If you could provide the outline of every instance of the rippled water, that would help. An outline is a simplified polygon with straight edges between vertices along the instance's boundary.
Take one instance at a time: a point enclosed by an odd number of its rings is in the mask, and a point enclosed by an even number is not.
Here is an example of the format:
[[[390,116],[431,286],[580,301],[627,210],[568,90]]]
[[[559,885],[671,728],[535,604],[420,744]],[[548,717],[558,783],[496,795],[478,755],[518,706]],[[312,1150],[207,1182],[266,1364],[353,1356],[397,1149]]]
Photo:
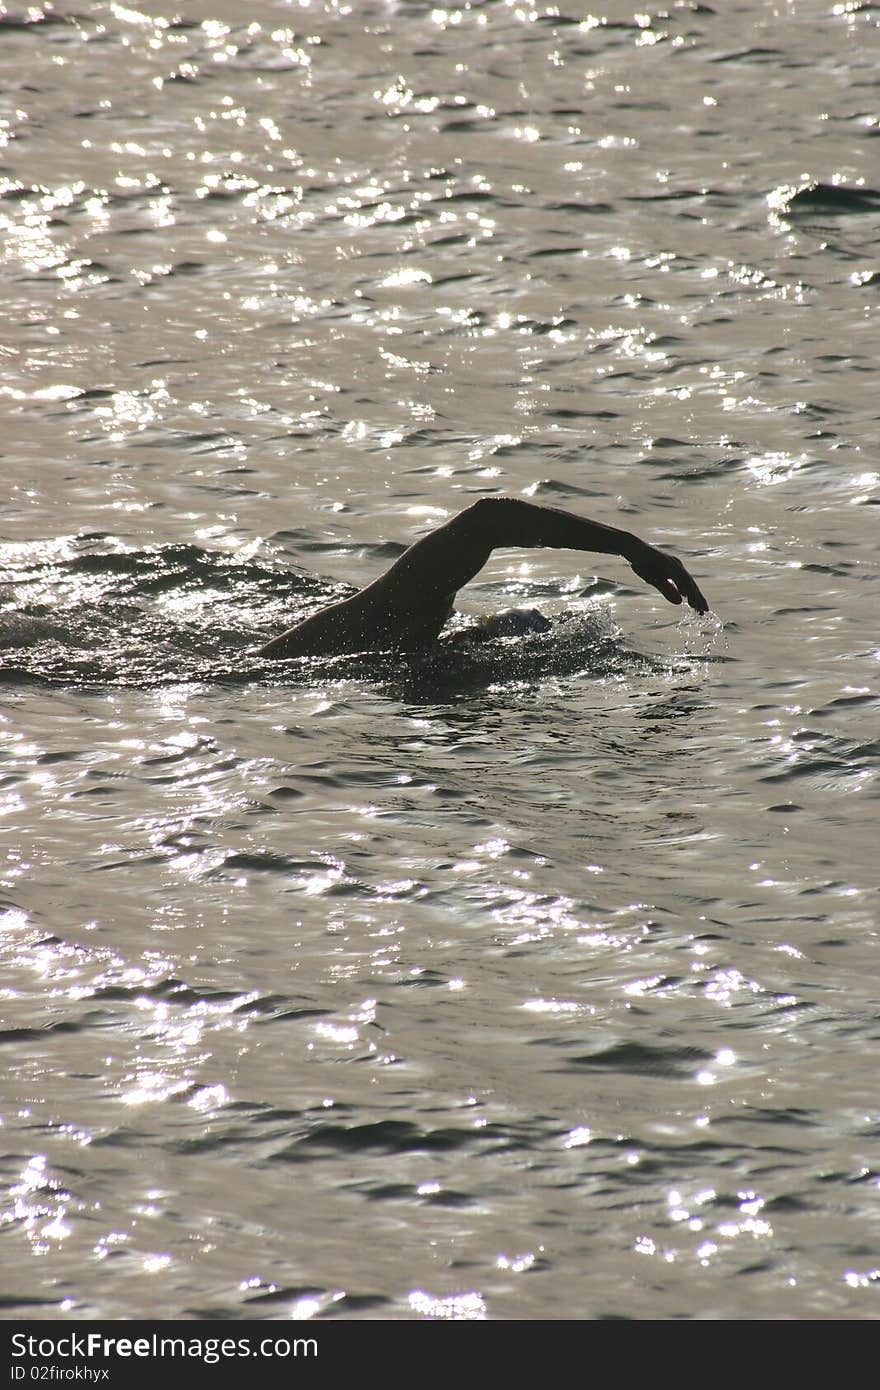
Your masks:
[[[868,3],[573,6],[192,2],[177,11],[106,4],[0,7],[3,503],[0,556],[4,1260],[5,1317],[877,1318],[880,1288],[880,1104],[877,1083],[877,409],[872,387],[878,347],[878,11]],[[558,619],[549,633],[421,658],[267,663],[254,650],[293,619],[379,574],[412,538],[485,492],[523,494],[631,529],[684,557],[714,606],[708,620],[671,609],[614,558],[501,551],[459,600],[468,615],[526,603]]]

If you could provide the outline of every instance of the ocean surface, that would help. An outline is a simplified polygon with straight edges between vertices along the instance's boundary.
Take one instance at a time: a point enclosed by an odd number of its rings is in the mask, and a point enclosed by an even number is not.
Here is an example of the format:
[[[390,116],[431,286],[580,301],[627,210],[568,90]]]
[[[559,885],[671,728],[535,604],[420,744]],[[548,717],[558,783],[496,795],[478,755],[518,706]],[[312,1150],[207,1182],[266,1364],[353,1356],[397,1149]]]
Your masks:
[[[46,1319],[876,1319],[880,1314],[880,956],[878,949],[878,352],[880,348],[880,10],[858,0],[632,4],[431,3],[0,3],[0,808],[1,1316]],[[685,560],[710,600],[707,617],[670,607],[617,557],[501,549],[458,599],[465,617],[533,605],[553,619],[551,631],[459,651],[268,662],[255,649],[300,617],[378,576],[412,540],[484,494],[524,496],[631,530]]]

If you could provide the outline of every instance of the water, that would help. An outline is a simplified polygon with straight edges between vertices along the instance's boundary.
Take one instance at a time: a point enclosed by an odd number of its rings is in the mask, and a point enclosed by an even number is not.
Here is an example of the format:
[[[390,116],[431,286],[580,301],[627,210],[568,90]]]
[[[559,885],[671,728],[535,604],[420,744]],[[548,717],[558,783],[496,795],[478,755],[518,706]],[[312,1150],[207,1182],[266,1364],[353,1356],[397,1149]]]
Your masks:
[[[4,1316],[31,1317],[876,1318],[880,1288],[880,1117],[877,1086],[877,451],[878,17],[871,5],[735,3],[637,12],[616,2],[587,13],[517,5],[193,3],[178,13],[94,3],[4,11],[0,34],[5,152],[3,183],[2,843]],[[553,631],[453,655],[262,664],[254,649],[293,620],[379,574],[417,533],[493,491],[528,496],[633,530],[685,559],[714,607],[707,620],[670,608],[614,558],[502,550],[459,598],[465,615],[533,605],[556,619]]]

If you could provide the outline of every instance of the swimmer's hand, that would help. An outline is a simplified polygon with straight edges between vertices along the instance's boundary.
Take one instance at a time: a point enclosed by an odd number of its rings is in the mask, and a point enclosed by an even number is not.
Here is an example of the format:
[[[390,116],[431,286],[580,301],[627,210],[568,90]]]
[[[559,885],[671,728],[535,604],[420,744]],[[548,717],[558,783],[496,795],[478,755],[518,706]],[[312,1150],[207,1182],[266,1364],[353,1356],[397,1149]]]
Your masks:
[[[635,553],[627,556],[635,574],[660,592],[671,603],[680,605],[684,599],[698,613],[708,612],[709,605],[692,576],[678,559],[639,541]]]

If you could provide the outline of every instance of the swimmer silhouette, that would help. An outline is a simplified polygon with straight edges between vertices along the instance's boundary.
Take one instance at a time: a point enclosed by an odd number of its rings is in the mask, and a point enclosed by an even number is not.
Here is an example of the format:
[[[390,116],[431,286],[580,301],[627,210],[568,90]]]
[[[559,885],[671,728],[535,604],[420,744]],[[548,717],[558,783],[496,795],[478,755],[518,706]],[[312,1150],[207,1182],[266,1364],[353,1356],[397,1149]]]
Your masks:
[[[351,597],[320,610],[262,647],[258,655],[275,658],[330,655],[382,649],[421,650],[434,642],[452,612],[456,592],[478,573],[496,547],[551,547],[620,555],[628,561],[635,573],[675,605],[685,600],[699,613],[708,611],[708,603],[681,561],[658,550],[632,534],[561,510],[514,498],[484,496],[437,529],[413,543],[383,575]],[[491,621],[483,631],[475,628],[475,635],[490,636],[504,630],[503,624],[493,631]],[[530,627],[549,626],[537,613]]]

